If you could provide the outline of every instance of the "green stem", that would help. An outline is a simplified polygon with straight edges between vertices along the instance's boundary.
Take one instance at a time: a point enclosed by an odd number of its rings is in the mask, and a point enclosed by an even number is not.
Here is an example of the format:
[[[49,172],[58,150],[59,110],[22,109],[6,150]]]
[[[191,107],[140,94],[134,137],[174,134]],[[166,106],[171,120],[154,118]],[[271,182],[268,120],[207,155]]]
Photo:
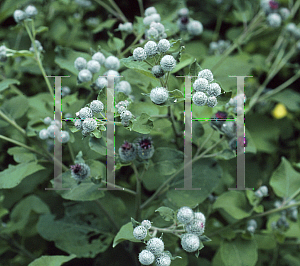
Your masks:
[[[223,19],[223,13],[220,13],[222,14],[218,16],[217,19],[216,26],[213,34],[212,41],[216,41],[218,38],[219,34]]]
[[[10,119],[0,110],[0,117],[1,117],[6,121],[9,123],[24,135],[26,135],[26,131],[18,125],[15,121]]]
[[[118,6],[114,1],[115,0],[109,0],[109,1],[114,8],[116,10],[120,17],[123,21],[124,22],[128,22],[128,21],[124,14]]]
[[[205,154],[214,148],[221,142],[225,139],[223,136],[222,138],[208,149],[198,156],[193,158],[192,160],[187,163],[187,165],[182,166],[179,170],[166,180],[155,192],[152,196],[141,205],[140,209],[142,209],[144,208],[152,202],[167,185],[186,167],[190,164],[192,164],[203,157]]]
[[[100,0],[93,0],[96,2],[101,6],[104,8],[110,13],[114,16],[118,18],[120,18],[119,14],[108,5],[102,1]]]
[[[138,0],[139,7],[141,16],[142,18],[144,15],[144,9],[143,4],[143,0]]]
[[[167,73],[165,84],[165,88],[167,88],[167,85],[170,74],[169,70]]]
[[[34,51],[38,65],[39,68],[43,76],[49,91],[53,99],[54,97],[53,89],[50,83],[49,79],[48,79],[41,61],[40,54],[40,53],[37,49],[35,42],[35,32],[31,33],[31,32],[28,26],[26,21],[24,21],[24,24],[27,32],[34,48]],[[34,26],[32,26],[33,28],[34,31]]]
[[[124,188],[120,186],[107,182],[103,180],[100,181],[103,183],[103,184],[113,186],[119,189],[132,195],[136,196],[136,192],[126,188]]]
[[[75,160],[75,158],[73,150],[71,145],[69,141],[67,143],[69,151],[71,156],[72,162],[76,161]]]
[[[124,51],[120,53],[120,57],[123,57],[132,47],[134,45],[141,39],[144,33],[143,33],[139,35],[135,38],[135,39],[130,46],[127,47]]]
[[[146,63],[152,67],[154,66],[147,60],[144,60]]]

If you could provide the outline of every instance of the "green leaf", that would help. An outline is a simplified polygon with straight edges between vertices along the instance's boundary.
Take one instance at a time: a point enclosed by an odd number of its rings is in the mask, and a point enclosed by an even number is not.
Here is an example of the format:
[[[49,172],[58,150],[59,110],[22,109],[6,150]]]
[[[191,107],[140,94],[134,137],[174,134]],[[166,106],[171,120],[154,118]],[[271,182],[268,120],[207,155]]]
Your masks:
[[[189,73],[188,75],[192,77],[198,77],[198,74],[201,70],[201,68],[199,64],[198,65],[196,58],[193,63],[190,66]]]
[[[11,212],[10,216],[10,220],[7,224],[7,227],[2,230],[3,233],[10,233],[18,231],[22,235],[26,235],[28,236],[36,234],[36,226],[38,215],[43,214],[50,213],[50,210],[47,204],[46,204],[38,197],[34,195],[31,195],[18,202]]]
[[[14,79],[6,79],[0,82],[0,91],[2,91],[8,88],[10,85],[15,84],[20,85],[20,82],[18,80]]]
[[[104,156],[108,155],[107,154],[107,150],[106,141],[105,142],[104,138],[98,138],[90,137],[89,142],[89,147],[96,152]]]
[[[279,197],[288,197],[295,193],[300,187],[300,173],[296,172],[293,168],[290,163],[285,157],[281,157],[281,162],[277,169],[273,172],[273,173],[270,180],[270,184],[273,189],[274,193]]]
[[[297,92],[291,89],[286,89],[270,97],[269,99],[274,101],[279,102],[286,106],[287,109],[293,112],[295,112],[299,111],[300,99],[300,93]]]
[[[151,120],[149,115],[145,113],[142,113],[140,117],[135,121],[133,121],[133,123],[132,130],[133,130],[140,133],[145,134],[146,134],[150,133],[153,127],[153,121]]]
[[[156,212],[159,212],[162,217],[165,221],[170,221],[175,219],[175,213],[173,209],[166,207],[161,207],[154,211]]]
[[[179,50],[181,46],[181,39],[173,40],[174,39],[170,40],[171,47],[170,48],[168,51],[169,53],[173,53]]]
[[[115,23],[117,20],[118,19],[107,19],[106,21],[99,23],[99,25],[94,29],[93,29],[92,33],[95,33],[93,34],[103,31],[104,29],[108,29],[112,28],[112,27]]]
[[[121,39],[116,37],[112,37],[115,36],[111,33],[109,31],[108,34],[110,36],[110,40],[109,38],[108,43],[109,47],[112,47],[112,50],[115,51],[120,51],[125,45],[124,41]]]
[[[37,159],[35,154],[34,154],[26,149],[22,147],[11,147],[13,148],[9,148],[7,151],[8,154],[13,156],[15,161],[18,163],[26,163],[31,161],[35,161]]]
[[[213,191],[219,183],[222,173],[222,169],[218,163],[213,159],[207,158],[209,159],[201,159],[193,164],[192,169],[192,176],[193,188],[201,188],[201,190],[175,190],[175,188],[184,188],[184,173],[183,171],[179,174],[177,179],[171,184],[170,188],[167,193],[168,200],[174,204],[179,207],[184,206],[188,206],[193,207],[203,202]]]
[[[270,234],[259,234],[255,233],[254,236],[254,238],[256,241],[258,249],[267,250],[271,250],[275,249],[277,244],[274,235]]]
[[[247,203],[246,197],[244,192],[238,191],[228,191],[219,196],[213,205],[213,209],[217,209],[219,208],[223,209],[230,215],[234,218],[237,219],[242,219],[251,215],[251,212],[249,212],[249,207],[250,207]]]
[[[56,56],[55,57],[55,63],[59,65],[59,67],[65,69],[74,74],[77,76],[79,72],[75,67],[74,65],[74,61],[75,61],[77,57],[82,57],[86,59],[87,61],[91,60],[91,56],[90,55],[86,53],[80,52],[75,51],[69,48],[58,46],[55,49]]]
[[[50,28],[43,26],[41,26],[37,28],[35,32],[37,33],[35,34],[37,34],[48,31],[49,29]]]
[[[257,246],[255,241],[254,240],[234,239],[236,240],[230,242],[224,241],[221,244],[220,250],[223,263],[227,266],[239,266],[244,265],[251,266],[255,266],[258,258]]]
[[[148,77],[149,77],[156,80],[155,76],[153,75],[149,69],[150,66],[146,63],[142,61],[135,61],[133,58],[133,56],[129,56],[128,58],[124,58],[119,61],[126,67],[130,69],[132,69],[145,75]]]
[[[141,241],[134,238],[133,233],[133,229],[132,222],[128,222],[127,224],[123,225],[115,237],[113,243],[113,248],[117,246],[120,243],[126,240],[128,240],[132,242],[141,242]]]
[[[16,165],[12,165],[10,164],[8,168],[1,172],[0,173],[0,187],[1,189],[5,189],[12,188],[18,185],[22,180],[28,176],[45,168],[37,163],[38,162],[31,162],[27,163],[23,163]]]
[[[25,115],[29,107],[28,101],[26,97],[24,96],[16,96],[14,97],[9,99],[4,102],[1,108],[4,112],[4,113],[8,114],[11,118],[16,119],[18,119]]]
[[[41,256],[40,258],[36,259],[27,266],[46,266],[44,265],[51,266],[60,266],[66,262],[67,262],[75,258],[77,256],[72,254],[73,255],[67,256],[58,255],[56,256]]]
[[[180,59],[180,63],[177,64],[175,68],[171,71],[171,73],[175,73],[185,67],[189,65],[194,61],[194,57],[188,54],[182,54],[182,57],[180,53],[179,55],[178,53],[177,58],[179,57]],[[181,52],[182,51],[178,52],[181,53]]]

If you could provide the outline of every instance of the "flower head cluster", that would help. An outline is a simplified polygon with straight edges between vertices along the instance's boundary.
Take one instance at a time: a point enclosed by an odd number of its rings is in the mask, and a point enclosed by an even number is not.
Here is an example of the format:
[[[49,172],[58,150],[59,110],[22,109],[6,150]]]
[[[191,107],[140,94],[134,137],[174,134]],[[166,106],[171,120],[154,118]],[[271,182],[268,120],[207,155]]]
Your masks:
[[[54,139],[57,133],[58,135],[60,131],[60,133],[60,136],[59,141],[62,143],[66,143],[70,140],[70,136],[68,131],[61,131],[60,130],[59,125],[60,127],[60,123],[56,123],[58,122],[53,120],[49,117],[46,117],[44,120],[44,124],[49,126],[46,128],[48,129],[42,129],[39,133],[39,138],[43,140],[52,139]]]
[[[201,70],[198,74],[198,77],[193,84],[194,91],[195,91],[192,96],[192,102],[198,106],[202,106],[206,105],[209,107],[215,107],[217,104],[217,98],[221,93],[221,88],[219,84],[217,83],[212,83],[213,79],[213,75],[211,71],[208,69],[203,69],[205,70]]]
[[[238,106],[238,104],[240,105],[240,103],[246,102],[246,96],[243,94],[239,94],[232,98],[230,99],[228,103],[226,103],[225,108],[228,110],[233,107],[233,112],[237,114],[238,115],[242,115],[244,112],[244,108],[241,106]]]
[[[211,42],[209,45],[209,50],[210,54],[220,55],[221,54],[230,46],[230,41],[219,40],[218,42]]]
[[[38,52],[39,52],[43,51],[43,47],[39,41],[37,40],[35,40],[35,46]],[[34,46],[32,43],[31,46],[29,49],[29,51],[34,52],[35,51]]]
[[[279,4],[277,1],[269,0],[261,0],[261,8],[267,16],[267,23],[268,23],[270,27],[277,28],[281,26],[282,22],[283,21],[287,20],[290,16],[290,11],[288,8],[284,8],[284,7],[279,8]]]
[[[90,176],[90,168],[87,164],[83,163],[76,164],[71,166],[71,177],[78,181],[82,181],[83,180]]]
[[[132,33],[133,29],[133,26],[131,22],[125,22],[124,24],[120,23],[118,27],[119,30],[127,33]]]
[[[181,8],[178,12],[178,16],[177,25],[180,31],[186,31],[192,36],[197,36],[202,34],[203,30],[203,26],[201,22],[196,20],[191,19],[189,16],[189,10],[186,8]]]
[[[26,7],[24,11],[20,10],[15,10],[13,16],[15,20],[16,23],[19,23],[25,20],[26,19],[30,18],[34,18],[38,13],[38,12],[35,6],[31,5],[30,5]]]
[[[153,156],[154,152],[154,148],[153,143],[151,137],[141,137],[143,138],[138,138],[135,142],[137,149],[137,154],[141,159],[145,160],[149,159]]]
[[[144,25],[147,26],[151,26],[149,25],[153,22],[159,23],[161,20],[160,15],[158,14],[156,9],[154,8],[156,7],[150,7],[145,10],[145,18],[143,20]]]
[[[199,237],[204,233],[206,219],[203,213],[199,212],[195,212],[190,208],[186,206],[184,206],[179,209],[177,213],[177,220],[185,226],[186,233],[181,236],[181,244],[183,249],[188,252],[194,252],[198,250],[200,246],[200,241]]]

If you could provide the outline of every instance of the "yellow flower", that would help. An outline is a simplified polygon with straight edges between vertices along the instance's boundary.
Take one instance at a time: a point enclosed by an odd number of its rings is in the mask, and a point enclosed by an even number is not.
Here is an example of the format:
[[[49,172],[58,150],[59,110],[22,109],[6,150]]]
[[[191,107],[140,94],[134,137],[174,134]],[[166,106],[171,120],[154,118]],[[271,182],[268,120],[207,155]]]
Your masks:
[[[285,106],[286,105],[284,105],[280,103],[278,103],[272,111],[272,114],[274,118],[278,119],[285,118],[283,117],[287,116],[288,112]]]

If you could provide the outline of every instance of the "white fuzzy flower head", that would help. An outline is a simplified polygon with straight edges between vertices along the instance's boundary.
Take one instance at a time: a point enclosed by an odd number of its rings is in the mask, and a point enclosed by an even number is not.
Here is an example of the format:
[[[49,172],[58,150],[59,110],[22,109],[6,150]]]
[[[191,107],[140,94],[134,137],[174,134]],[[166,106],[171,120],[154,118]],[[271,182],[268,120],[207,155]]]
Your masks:
[[[61,140],[59,140],[63,143],[67,143],[70,139],[70,137],[69,132],[65,131],[62,131],[61,134]]]
[[[26,16],[29,18],[31,18],[38,14],[38,12],[35,6],[31,5],[30,5],[26,7],[24,11],[25,11]]]
[[[194,90],[197,92],[207,92],[207,91],[209,87],[208,80],[204,78],[197,78],[193,85]]]
[[[178,16],[182,17],[183,16],[188,16],[189,15],[189,11],[188,8],[182,8],[178,10]]]
[[[270,26],[271,27],[275,28],[280,27],[282,20],[279,14],[275,13],[272,13],[268,15],[267,20],[267,21]]]
[[[83,57],[80,57],[76,58],[76,59],[74,63],[74,67],[79,71],[85,69],[87,65],[87,63],[86,59],[83,58]]]
[[[143,225],[148,231],[151,227],[151,222],[148,220],[143,220],[141,223],[142,227]]]
[[[201,212],[195,212],[194,215],[195,219],[199,220],[200,221],[205,224],[206,219],[203,213]]]
[[[176,66],[176,62],[175,58],[171,55],[166,55],[161,59],[160,64],[161,66],[164,71],[172,71],[175,67]]]
[[[121,81],[116,85],[115,90],[118,92],[122,92],[128,96],[132,91],[130,83],[127,81]]]
[[[154,22],[160,22],[161,20],[161,18],[159,14],[157,13],[155,14],[153,14],[150,16]]]
[[[133,26],[131,22],[127,22],[123,24],[121,22],[118,27],[119,30],[124,32],[131,33],[133,30]]]
[[[133,52],[133,56],[134,60],[141,61],[145,60],[147,57],[147,55],[143,48],[139,47],[137,48],[135,48]]]
[[[268,196],[268,187],[266,186],[261,186],[259,189],[264,197]]]
[[[156,256],[157,256],[163,253],[164,249],[164,243],[160,238],[154,237],[155,238],[151,238],[147,243],[147,245],[146,249]]]
[[[44,124],[49,125],[51,123],[52,119],[49,117],[45,117],[47,118],[44,118],[43,122],[44,120]]]
[[[147,55],[147,56],[151,57],[156,55],[157,53],[157,44],[153,41],[149,41],[145,44],[144,49],[144,50]]]
[[[26,15],[25,12],[24,12],[21,10],[15,10],[13,16],[16,23],[19,23],[26,19]]]
[[[72,167],[71,168],[71,177],[78,181],[81,181],[87,178],[90,174],[90,168],[87,164],[81,163],[70,166]]]
[[[126,122],[127,122],[132,118],[132,114],[129,110],[125,110],[125,111],[120,114],[122,115],[120,115],[122,120]]]
[[[251,226],[252,227],[254,228],[254,231],[257,227],[257,222],[253,219],[249,220],[247,223],[247,227]]]
[[[92,80],[92,74],[88,69],[84,69],[80,71],[78,75],[78,78],[79,82],[88,82]]]
[[[119,72],[118,72],[114,70],[110,70],[106,72],[105,71],[104,76],[107,76],[108,79],[108,77],[112,77],[114,78],[114,82],[115,84],[119,82],[120,82],[120,77],[121,79]]]
[[[41,52],[42,50],[43,52],[43,45],[42,47],[41,43],[37,40],[34,41],[37,51]],[[29,51],[34,52],[35,51],[34,46],[32,43],[31,46],[29,50]]]
[[[152,22],[160,22],[161,20],[160,15],[158,14],[153,14],[149,16],[146,16],[143,20],[143,22],[145,26],[149,26]]]
[[[216,106],[218,102],[217,103],[217,98],[214,96],[210,96],[212,97],[208,97],[207,100],[207,105],[208,107],[212,107],[212,108]]]
[[[221,88],[218,83],[211,83],[209,86],[207,93],[210,96],[214,96],[216,97],[220,95],[221,93]]]
[[[92,57],[92,59],[98,61],[100,64],[101,65],[105,63],[105,56],[100,52],[96,52]]]
[[[144,250],[139,253],[139,260],[142,265],[150,265],[154,262],[155,258],[155,257],[151,252],[147,250]]]
[[[141,240],[143,240],[147,235],[147,229],[143,226],[139,226],[135,227],[133,231],[133,235],[136,239]]]
[[[95,85],[95,86],[101,90],[106,87],[107,87],[108,83],[107,79],[103,77],[100,77],[96,80]]]
[[[114,56],[108,56],[110,57],[106,58],[105,63],[105,68],[108,69],[117,71],[120,67],[120,62],[118,58]]]
[[[198,78],[204,78],[208,80],[208,82],[212,82],[214,78],[213,79],[213,75],[212,72],[208,69],[203,69],[205,70],[201,70],[198,74]]]
[[[39,133],[39,138],[43,140],[47,139],[48,137],[48,133],[47,129],[42,129]]]
[[[177,220],[181,223],[186,224],[190,222],[194,217],[194,213],[192,209],[189,207],[183,206],[185,207],[182,207],[178,210],[177,215]]]
[[[87,62],[87,68],[91,73],[95,73],[99,72],[101,67],[99,62],[95,60],[91,60]]]
[[[279,13],[281,16],[282,20],[287,20],[289,18],[290,14],[290,10],[287,8],[281,8],[279,9]]]
[[[91,109],[93,113],[99,113],[103,111],[104,107],[103,103],[101,101],[97,100],[93,100],[90,104],[90,109]]]
[[[247,231],[251,233],[255,233],[255,227],[251,226],[248,226],[247,229]]]
[[[205,93],[201,92],[195,92],[192,97],[192,99],[193,103],[197,105],[198,106],[204,106],[207,102],[208,99]]]
[[[161,39],[158,43],[158,51],[162,53],[163,53],[167,52],[170,48],[171,47],[170,42],[166,39]]]
[[[156,14],[157,12],[156,8],[154,7],[148,7],[145,11],[145,16],[149,16],[153,14]]]
[[[150,27],[149,31],[148,29],[146,33],[148,39],[154,38],[152,39],[157,39],[159,35],[158,31],[153,27]]]
[[[71,93],[71,89],[67,86],[64,86],[60,89],[62,90],[61,93],[62,98],[63,97],[69,95]]]
[[[158,104],[162,104],[166,102],[169,96],[169,94],[166,88],[161,87],[157,87],[153,89],[152,89],[150,93],[150,98],[153,103]]]
[[[83,130],[88,131],[86,132],[91,132],[96,129],[97,125],[97,121],[92,118],[87,118],[83,120],[82,126]]]
[[[188,32],[192,35],[196,35],[195,36],[202,34],[203,30],[203,26],[201,22],[195,20],[188,22],[187,28]]]
[[[155,260],[155,265],[158,266],[170,266],[171,264],[171,260],[170,256],[164,253],[163,253],[159,255],[158,255]]]
[[[81,130],[82,128],[82,121],[79,119],[75,119],[74,124],[75,128]]]
[[[158,32],[159,34],[163,34],[165,30],[165,29],[164,25],[158,22],[151,22],[150,27],[151,29],[151,27],[155,28]]]
[[[183,249],[188,252],[194,252],[198,250],[200,246],[200,241],[198,236],[194,234],[186,233],[181,236],[181,244]]]
[[[83,107],[85,108],[81,108],[79,112],[75,114],[78,116],[82,119],[91,118],[93,117],[93,113],[91,109],[88,107]]]
[[[165,73],[163,69],[162,69],[160,65],[157,65],[153,66],[152,70],[152,74],[157,78],[161,78]]]
[[[48,137],[53,138],[55,138],[55,132],[58,128],[57,125],[51,124],[53,125],[50,125],[47,129]]]
[[[128,107],[129,103],[127,100],[123,101],[118,102],[117,106],[116,104],[116,108],[124,107],[126,109]]]
[[[202,235],[204,233],[205,225],[202,221],[197,219],[194,219],[186,225],[186,231],[189,233],[194,234],[198,236]]]

